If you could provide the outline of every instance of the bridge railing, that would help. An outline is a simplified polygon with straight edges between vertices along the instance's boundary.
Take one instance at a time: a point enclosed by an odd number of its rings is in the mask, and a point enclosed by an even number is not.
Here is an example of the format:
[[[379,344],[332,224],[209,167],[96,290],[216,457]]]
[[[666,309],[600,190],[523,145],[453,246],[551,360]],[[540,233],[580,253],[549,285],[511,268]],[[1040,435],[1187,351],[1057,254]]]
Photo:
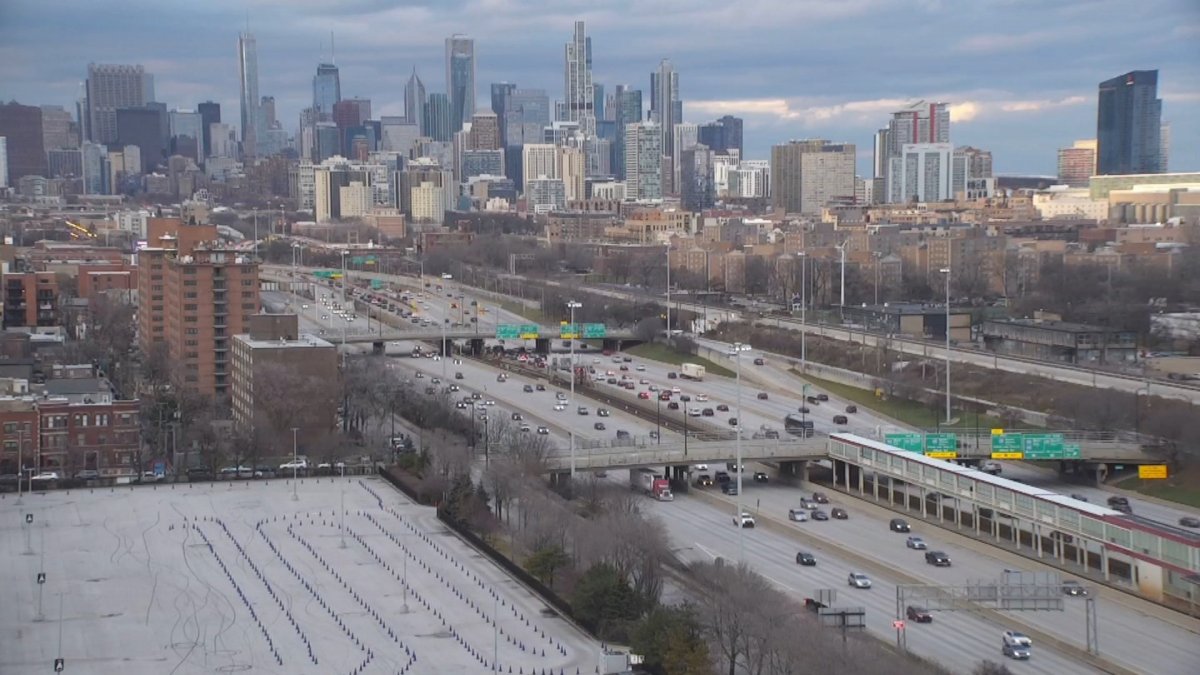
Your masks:
[[[593,449],[576,449],[575,464],[577,469],[584,469],[667,464],[685,464],[718,460],[731,460],[735,458],[735,444],[731,441],[726,444],[710,442],[690,446],[686,451],[681,441],[674,441],[669,444],[639,445],[633,444],[621,447],[619,451],[597,451]],[[826,437],[814,437],[809,439],[778,440],[766,439],[742,441],[742,454],[746,461],[800,459],[826,455]],[[550,469],[570,467],[570,454],[561,450],[549,457]]]

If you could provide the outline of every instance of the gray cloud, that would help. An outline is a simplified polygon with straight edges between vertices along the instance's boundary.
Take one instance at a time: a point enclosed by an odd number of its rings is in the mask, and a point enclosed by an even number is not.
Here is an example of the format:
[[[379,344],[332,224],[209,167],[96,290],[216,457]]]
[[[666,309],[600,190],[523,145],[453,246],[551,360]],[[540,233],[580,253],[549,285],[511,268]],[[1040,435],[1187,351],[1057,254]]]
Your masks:
[[[309,98],[315,63],[328,57],[332,30],[345,94],[372,98],[374,111],[396,111],[401,103],[403,83],[414,65],[432,91],[443,87],[443,38],[457,31],[476,38],[478,101],[486,106],[488,83],[504,80],[562,95],[562,50],[574,20],[585,19],[592,39],[595,79],[609,87],[620,82],[648,89],[649,73],[661,58],[670,57],[679,71],[688,120],[703,121],[719,111],[746,116],[748,153],[763,158],[772,143],[800,136],[824,136],[869,147],[872,130],[885,122],[892,102],[926,98],[958,103],[953,140],[993,149],[999,171],[1052,173],[1056,147],[1095,133],[1095,84],[1130,69],[1159,68],[1165,117],[1173,122],[1172,168],[1200,170],[1200,6],[1192,0],[1142,0],[1133,13],[1125,0],[974,0],[968,3],[931,0],[653,0],[211,0],[181,3],[154,0],[63,0],[54,3],[8,0],[0,3],[0,99],[36,103],[72,103],[89,62],[142,63],[155,73],[158,96],[171,106],[190,107],[207,98],[221,102],[229,120],[237,117],[236,39],[247,23],[258,38],[261,92],[276,95],[281,119],[290,127]]]

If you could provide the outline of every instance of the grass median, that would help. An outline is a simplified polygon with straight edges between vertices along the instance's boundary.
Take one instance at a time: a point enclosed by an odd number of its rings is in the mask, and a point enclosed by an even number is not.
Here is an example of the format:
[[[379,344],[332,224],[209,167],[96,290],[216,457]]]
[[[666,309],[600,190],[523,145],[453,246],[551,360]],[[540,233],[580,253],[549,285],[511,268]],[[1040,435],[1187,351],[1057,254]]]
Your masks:
[[[674,349],[666,345],[658,343],[644,343],[625,350],[629,354],[643,358],[678,365],[685,363],[694,363],[705,367],[707,374],[728,377],[735,377],[735,373],[728,368],[717,364],[708,359]]]
[[[1200,489],[1196,480],[1200,475],[1200,467],[1186,467],[1179,472],[1166,479],[1145,480],[1133,477],[1118,481],[1114,484],[1119,488],[1138,492],[1153,497],[1189,506],[1200,509]]]

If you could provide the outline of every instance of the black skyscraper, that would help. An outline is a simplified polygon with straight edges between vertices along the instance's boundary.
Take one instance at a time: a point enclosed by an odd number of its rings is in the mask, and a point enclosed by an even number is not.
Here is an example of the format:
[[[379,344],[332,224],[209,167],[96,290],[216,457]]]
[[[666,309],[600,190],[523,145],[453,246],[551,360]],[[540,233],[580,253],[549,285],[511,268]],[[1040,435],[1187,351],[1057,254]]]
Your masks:
[[[221,117],[220,104],[215,102],[208,101],[198,104],[197,110],[201,116],[202,124],[202,145],[203,157],[206,158],[211,155],[211,124],[221,122]]]
[[[1161,156],[1161,100],[1157,98],[1157,70],[1133,71],[1103,82],[1099,86],[1097,126],[1097,173],[1103,175],[1157,173],[1162,171]]]

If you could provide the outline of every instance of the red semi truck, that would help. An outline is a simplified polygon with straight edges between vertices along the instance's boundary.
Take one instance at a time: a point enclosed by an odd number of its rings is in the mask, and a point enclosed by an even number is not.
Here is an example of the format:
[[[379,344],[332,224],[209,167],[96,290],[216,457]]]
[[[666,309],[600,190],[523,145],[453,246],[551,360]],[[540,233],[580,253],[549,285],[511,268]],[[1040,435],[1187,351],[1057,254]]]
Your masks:
[[[666,477],[648,468],[630,470],[630,485],[632,489],[639,490],[651,496],[660,501],[673,501],[673,497],[669,487],[669,482]]]

